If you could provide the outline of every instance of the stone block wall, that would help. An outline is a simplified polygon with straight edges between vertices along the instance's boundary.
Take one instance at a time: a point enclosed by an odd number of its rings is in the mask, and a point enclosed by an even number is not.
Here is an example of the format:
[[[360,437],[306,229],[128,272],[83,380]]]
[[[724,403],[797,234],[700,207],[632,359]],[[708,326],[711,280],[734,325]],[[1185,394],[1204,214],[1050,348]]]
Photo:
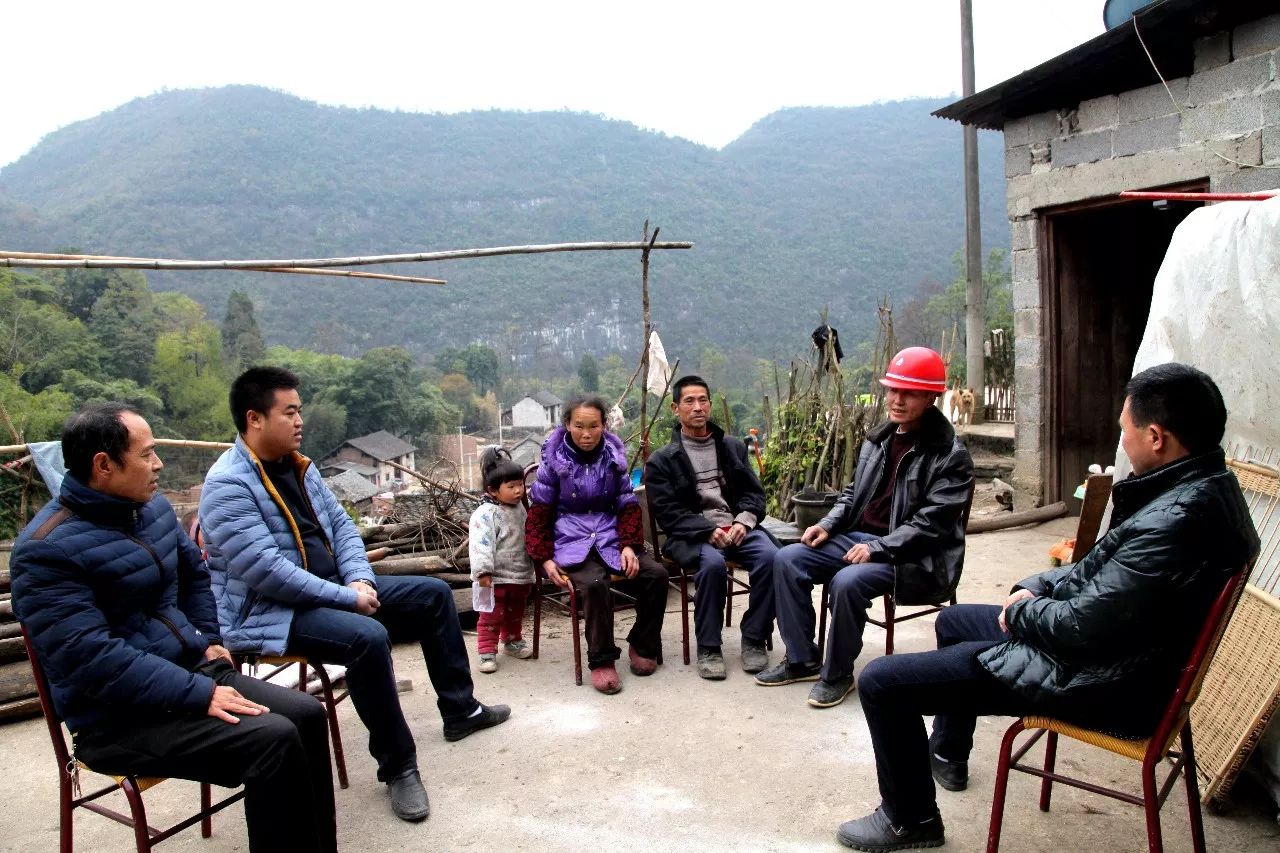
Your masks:
[[[1047,396],[1042,384],[1044,346],[1042,325],[1038,210],[1123,192],[1208,178],[1212,192],[1243,192],[1280,188],[1280,13],[1196,41],[1193,74],[1183,78],[1097,98],[1059,110],[1027,116],[1007,123],[1004,129],[1008,211],[1011,225],[1012,285],[1015,314],[1016,442],[1015,485],[1044,497],[1040,467]]]

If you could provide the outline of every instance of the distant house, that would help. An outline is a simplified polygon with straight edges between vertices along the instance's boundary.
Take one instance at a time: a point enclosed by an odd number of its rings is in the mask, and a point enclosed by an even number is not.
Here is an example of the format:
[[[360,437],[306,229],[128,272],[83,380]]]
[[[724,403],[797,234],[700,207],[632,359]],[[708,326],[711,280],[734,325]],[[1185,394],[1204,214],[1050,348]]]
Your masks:
[[[563,402],[559,397],[545,390],[541,390],[523,398],[502,412],[502,426],[506,428],[547,430],[559,423],[561,417]]]
[[[336,475],[325,477],[324,480],[339,501],[349,504],[355,508],[357,512],[363,515],[368,515],[372,505],[372,499],[380,490],[365,477],[353,471],[342,471]]]
[[[508,447],[513,460],[523,468],[527,468],[529,465],[540,461],[541,451],[543,440],[540,435],[530,434]]]
[[[365,436],[346,440],[339,448],[324,458],[319,464],[322,475],[331,470],[340,473],[347,469],[359,474],[381,490],[393,487],[407,476],[388,462],[415,471],[415,447],[383,429]],[[344,467],[344,463],[355,463],[356,467]]]

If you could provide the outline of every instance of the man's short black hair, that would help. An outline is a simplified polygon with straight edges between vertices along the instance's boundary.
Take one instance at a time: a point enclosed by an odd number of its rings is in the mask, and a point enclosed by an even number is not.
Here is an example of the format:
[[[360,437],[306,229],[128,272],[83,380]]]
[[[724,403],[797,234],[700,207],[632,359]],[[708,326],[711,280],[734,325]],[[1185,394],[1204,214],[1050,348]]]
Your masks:
[[[1125,391],[1129,404],[1130,418],[1136,426],[1145,427],[1155,423],[1174,435],[1191,455],[1203,453],[1220,446],[1225,431],[1226,411],[1222,395],[1214,381],[1204,372],[1185,364],[1171,362],[1149,368],[1137,374],[1127,383]]]
[[[269,412],[274,403],[276,390],[296,390],[300,385],[299,377],[287,369],[271,366],[251,367],[233,381],[229,396],[231,413],[238,433],[244,434],[247,430],[247,414],[250,410],[265,414]]]
[[[683,390],[688,386],[700,386],[704,388],[710,397],[710,388],[708,383],[698,375],[690,374],[679,378],[672,387],[672,398],[675,403],[679,403],[682,397]]]
[[[121,419],[122,413],[140,414],[132,407],[121,402],[90,403],[67,418],[62,427],[61,441],[64,462],[70,474],[82,483],[88,484],[90,478],[93,458],[98,452],[105,452],[114,461],[122,465],[130,443],[129,431]]]

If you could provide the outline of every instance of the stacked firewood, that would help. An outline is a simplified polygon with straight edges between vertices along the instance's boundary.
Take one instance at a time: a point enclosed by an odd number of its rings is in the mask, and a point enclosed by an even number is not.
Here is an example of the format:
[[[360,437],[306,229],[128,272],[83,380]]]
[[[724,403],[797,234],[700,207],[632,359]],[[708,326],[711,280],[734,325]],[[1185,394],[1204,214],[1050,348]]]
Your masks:
[[[455,489],[430,488],[422,494],[397,495],[395,510],[384,524],[362,529],[361,534],[375,572],[380,575],[430,575],[438,577],[457,589],[470,587],[469,562],[467,544],[469,518],[479,501]],[[459,606],[463,605],[464,597],[458,596]],[[464,610],[471,607],[467,597]]]
[[[13,611],[9,571],[5,568],[0,571],[0,722],[37,716],[41,713],[37,691],[32,671],[28,663],[19,625]]]

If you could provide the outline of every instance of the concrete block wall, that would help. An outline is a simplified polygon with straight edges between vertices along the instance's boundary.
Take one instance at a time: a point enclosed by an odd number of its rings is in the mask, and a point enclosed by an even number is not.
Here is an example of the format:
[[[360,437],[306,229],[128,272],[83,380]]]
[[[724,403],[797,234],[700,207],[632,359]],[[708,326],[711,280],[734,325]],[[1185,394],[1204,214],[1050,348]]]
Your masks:
[[[1012,283],[1015,323],[1016,436],[1013,481],[1019,488],[1044,496],[1040,469],[1048,389],[1043,388],[1044,348],[1042,324],[1038,210],[1049,207],[1114,195],[1122,190],[1154,187],[1208,178],[1211,191],[1238,192],[1280,188],[1280,17],[1278,13],[1196,41],[1193,74],[1183,78],[1097,98],[1008,122],[1004,128],[1008,213],[1011,225]]]

